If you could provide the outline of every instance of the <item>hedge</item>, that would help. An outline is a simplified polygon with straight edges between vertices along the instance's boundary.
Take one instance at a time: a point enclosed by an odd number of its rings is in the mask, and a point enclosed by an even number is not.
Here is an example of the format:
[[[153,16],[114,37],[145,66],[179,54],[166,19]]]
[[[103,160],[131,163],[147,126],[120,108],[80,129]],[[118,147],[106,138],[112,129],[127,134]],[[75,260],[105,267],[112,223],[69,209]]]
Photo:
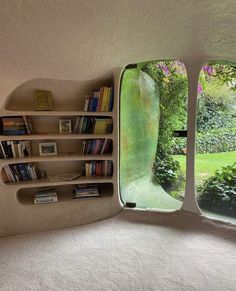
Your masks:
[[[204,132],[198,132],[196,136],[196,152],[199,153],[215,153],[220,152],[235,151],[236,149],[236,128],[224,128],[220,129],[215,129]],[[186,142],[187,142],[186,138],[173,138],[172,154],[185,154],[186,152]]]

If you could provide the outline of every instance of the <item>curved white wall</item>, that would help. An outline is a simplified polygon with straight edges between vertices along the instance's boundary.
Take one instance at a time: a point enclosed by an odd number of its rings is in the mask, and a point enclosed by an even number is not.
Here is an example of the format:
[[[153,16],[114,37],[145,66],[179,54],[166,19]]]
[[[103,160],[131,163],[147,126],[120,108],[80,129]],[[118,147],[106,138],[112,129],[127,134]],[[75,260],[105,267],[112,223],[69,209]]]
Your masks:
[[[86,1],[82,0],[45,0],[39,1],[17,0],[1,0],[0,5],[0,108],[12,90],[25,81],[36,78],[42,78],[68,80],[81,80],[95,79],[105,75],[109,75],[114,68],[123,67],[130,63],[138,63],[144,61],[162,59],[179,59],[185,63],[189,76],[189,114],[188,127],[189,133],[188,148],[189,154],[187,160],[188,170],[186,192],[183,209],[200,213],[195,200],[194,187],[194,145],[197,86],[197,79],[201,66],[209,60],[214,59],[236,61],[235,51],[236,29],[235,15],[236,7],[236,1],[207,0],[203,1],[187,0],[174,1],[170,0],[101,0],[97,1],[93,0]]]

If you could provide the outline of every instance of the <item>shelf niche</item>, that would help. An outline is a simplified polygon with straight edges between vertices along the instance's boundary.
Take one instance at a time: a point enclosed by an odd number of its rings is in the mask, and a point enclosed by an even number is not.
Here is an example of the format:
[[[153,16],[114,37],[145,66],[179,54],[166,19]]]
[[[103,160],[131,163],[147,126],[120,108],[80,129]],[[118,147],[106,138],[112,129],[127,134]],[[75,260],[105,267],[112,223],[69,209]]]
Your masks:
[[[56,186],[54,187],[56,190],[58,198],[58,202],[53,203],[39,204],[34,204],[34,196],[37,191],[45,189],[46,188],[41,187],[25,188],[19,189],[17,192],[17,198],[20,203],[25,205],[46,206],[52,206],[57,204],[58,203],[62,202],[69,201],[72,203],[83,203],[83,201],[97,199],[105,199],[110,197],[113,196],[113,183],[96,183],[98,186],[101,196],[97,197],[82,198],[76,199],[72,199],[73,190],[75,189],[75,185],[68,185]]]
[[[36,129],[42,134],[20,135],[0,135],[0,141],[9,141],[28,140],[32,141],[32,155],[25,158],[0,159],[0,171],[6,165],[26,163],[38,164],[40,169],[45,169],[48,175],[57,173],[81,171],[82,164],[88,161],[98,161],[102,160],[112,161],[113,167],[112,176],[92,177],[83,177],[70,181],[59,181],[52,182],[47,179],[43,179],[8,183],[0,182],[0,204],[1,221],[8,221],[7,227],[0,229],[0,236],[20,234],[90,223],[116,215],[123,207],[119,194],[118,175],[118,153],[119,87],[123,69],[121,68],[108,73],[94,80],[78,81],[57,80],[40,78],[27,81],[15,88],[6,98],[1,110],[1,117],[27,116],[34,121]],[[110,117],[113,121],[113,133],[101,134],[63,134],[59,133],[58,119],[69,119],[75,122],[78,116]],[[85,96],[91,92],[105,86],[114,86],[114,100],[112,112],[84,112]],[[112,152],[104,155],[98,154],[79,154],[84,139],[112,139]],[[101,184],[101,197],[73,200],[71,194],[76,184]],[[52,92],[54,106],[52,111],[34,111],[34,94],[35,90],[43,90]],[[52,187],[57,189],[59,202],[37,205],[33,201],[35,192],[46,187]],[[39,156],[38,144],[44,142],[56,142],[58,155],[50,156]],[[14,216],[10,216],[9,207],[14,209]],[[68,217],[62,221],[61,217]],[[16,216],[21,218],[16,221]],[[40,224],[38,219],[40,215]]]
[[[9,158],[1,159],[5,161],[3,162],[16,163],[20,159],[22,163],[25,162],[30,162],[36,160],[57,160],[64,159],[62,160],[70,159],[68,160],[77,159],[83,159],[81,160],[89,159],[93,155],[93,159],[108,159],[111,157],[113,148],[113,142],[111,139],[111,145],[108,147],[112,150],[104,154],[95,154],[97,155],[89,154],[83,154],[81,153],[83,146],[83,141],[92,141],[98,139],[94,137],[95,138],[81,139],[48,139],[40,140],[34,139],[36,140],[31,140],[31,148],[32,154],[28,156],[24,157]],[[57,145],[57,155],[47,156],[46,155],[42,156],[39,155],[39,143],[49,143],[54,141]],[[24,141],[24,139],[20,139],[20,135],[18,141]],[[9,136],[9,141],[11,141],[11,136]]]
[[[18,185],[28,183],[32,185],[33,187],[33,183],[55,183],[59,182],[70,183],[74,180],[70,181],[51,181],[47,178],[48,176],[52,176],[57,174],[68,173],[80,173],[83,175],[78,178],[75,181],[78,181],[82,179],[95,179],[93,180],[95,181],[91,183],[96,183],[96,179],[105,178],[110,178],[113,176],[111,175],[103,176],[105,175],[97,176],[85,176],[84,173],[84,167],[86,162],[89,163],[93,161],[94,160],[87,159],[86,160],[70,161],[64,160],[66,161],[46,161],[32,162],[33,165],[42,173],[46,173],[46,177],[46,178],[31,180],[22,180],[18,182],[3,182],[7,185]],[[95,160],[95,162],[105,162],[105,160]],[[113,168],[113,161],[108,159],[107,161],[111,161],[112,163],[112,170]],[[8,163],[9,166],[13,165],[12,163]],[[14,165],[20,164],[22,163],[14,163]],[[3,175],[3,167],[2,169],[2,177]],[[26,171],[24,175],[27,175]]]
[[[69,111],[73,112],[78,111],[83,111],[84,107],[85,96],[92,90],[99,88],[103,86],[113,86],[113,74],[106,74],[98,79],[85,81],[78,81],[60,80],[39,78],[30,80],[25,82],[12,91],[8,97],[4,106],[5,111],[20,111],[25,112],[34,110],[34,94],[35,90],[44,90],[52,92],[53,100],[53,111]]]

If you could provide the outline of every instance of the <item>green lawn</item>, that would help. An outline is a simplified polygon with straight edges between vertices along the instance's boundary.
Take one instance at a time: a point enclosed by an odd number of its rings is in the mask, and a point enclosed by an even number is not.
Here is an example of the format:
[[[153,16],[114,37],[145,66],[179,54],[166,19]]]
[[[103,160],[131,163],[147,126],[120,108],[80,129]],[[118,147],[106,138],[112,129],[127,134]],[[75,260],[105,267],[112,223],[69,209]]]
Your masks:
[[[230,165],[234,162],[236,161],[236,151],[233,151],[229,152],[215,153],[201,154],[197,154],[196,157],[196,165],[195,163],[196,171],[196,183],[199,184],[204,180],[213,175],[214,175],[215,171],[220,169],[225,166]],[[182,155],[175,155],[173,156],[175,160],[179,161],[181,168],[184,173],[186,172],[186,156]]]

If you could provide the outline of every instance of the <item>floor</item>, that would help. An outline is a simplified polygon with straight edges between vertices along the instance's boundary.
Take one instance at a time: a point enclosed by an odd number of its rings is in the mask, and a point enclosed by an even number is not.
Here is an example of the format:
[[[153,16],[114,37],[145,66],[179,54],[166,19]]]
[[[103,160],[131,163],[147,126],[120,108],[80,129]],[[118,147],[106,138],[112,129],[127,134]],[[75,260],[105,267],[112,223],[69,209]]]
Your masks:
[[[230,223],[218,222],[184,212],[161,213],[145,211],[129,210],[124,210],[118,216],[89,225],[42,233],[4,238],[0,239],[0,290],[84,290],[122,290],[126,291],[139,290],[151,290],[170,291],[175,290],[200,291],[235,290],[236,282],[236,227]]]

